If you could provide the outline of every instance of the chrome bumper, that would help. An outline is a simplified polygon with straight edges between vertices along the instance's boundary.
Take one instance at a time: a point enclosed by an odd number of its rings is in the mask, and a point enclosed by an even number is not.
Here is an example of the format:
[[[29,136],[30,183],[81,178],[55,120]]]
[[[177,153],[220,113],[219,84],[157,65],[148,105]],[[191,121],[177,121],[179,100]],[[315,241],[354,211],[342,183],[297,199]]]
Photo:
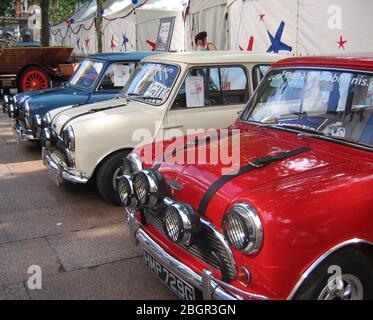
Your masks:
[[[185,281],[202,291],[204,300],[242,300],[246,298],[258,300],[268,300],[268,297],[247,292],[241,290],[214,277],[211,271],[207,269],[204,270],[201,276],[169,254],[153,240],[147,234],[142,228],[133,215],[129,214],[126,218],[126,222],[131,228],[131,234],[134,245],[141,245],[154,256],[170,270],[176,274]]]
[[[35,141],[39,139],[35,139],[32,133],[32,130],[23,128],[13,119],[12,121],[12,125],[13,135],[18,144],[19,143],[25,140],[31,141]]]
[[[88,178],[83,176],[82,174],[75,170],[67,167],[62,161],[58,162],[58,163],[53,160],[49,151],[44,147],[42,149],[42,157],[44,165],[48,167],[48,169],[54,171],[56,174],[58,181],[58,182],[62,182],[64,180],[74,183],[80,184],[84,184],[88,183],[89,179]]]

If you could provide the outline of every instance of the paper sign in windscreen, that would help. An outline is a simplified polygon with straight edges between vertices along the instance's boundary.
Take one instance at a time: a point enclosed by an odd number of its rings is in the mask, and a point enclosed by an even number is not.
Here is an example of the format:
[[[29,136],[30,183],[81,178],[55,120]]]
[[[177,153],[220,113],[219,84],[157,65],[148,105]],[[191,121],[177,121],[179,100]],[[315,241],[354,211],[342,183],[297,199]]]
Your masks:
[[[117,87],[124,87],[129,79],[130,75],[130,69],[128,65],[116,65],[116,66],[114,69],[114,86]]]
[[[201,107],[205,106],[204,82],[204,78],[201,76],[190,76],[186,78],[185,83],[186,95],[187,107]]]

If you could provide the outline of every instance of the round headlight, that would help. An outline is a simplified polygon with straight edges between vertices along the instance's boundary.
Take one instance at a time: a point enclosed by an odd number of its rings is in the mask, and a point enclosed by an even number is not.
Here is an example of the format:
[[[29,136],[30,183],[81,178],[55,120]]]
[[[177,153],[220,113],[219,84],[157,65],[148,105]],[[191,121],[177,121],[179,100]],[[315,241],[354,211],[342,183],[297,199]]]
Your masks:
[[[67,149],[68,149],[71,151],[75,151],[75,137],[74,132],[72,126],[68,126],[63,132],[63,137],[64,143]]]
[[[262,246],[263,240],[263,227],[257,212],[248,204],[243,202],[235,204],[232,208],[223,218],[222,227],[224,234],[228,241],[231,247],[250,255],[258,252]]]
[[[136,153],[132,152],[134,153],[131,153],[124,159],[123,160],[121,168],[121,174],[124,175],[135,174],[141,171],[142,169],[142,164],[140,156]]]
[[[11,103],[8,107],[8,116],[11,118],[15,118],[15,106],[12,104]]]
[[[51,117],[50,113],[48,113],[43,117],[42,121],[42,125],[40,125],[44,128],[49,127],[51,124]]]
[[[161,204],[163,200],[166,195],[167,188],[166,183],[164,177],[156,170],[152,169],[148,169],[140,172],[135,175],[133,183],[134,188],[134,192],[139,203],[141,205],[145,207],[154,208]]]
[[[191,245],[194,235],[198,233],[199,227],[199,216],[195,212],[193,208],[189,204],[179,203],[172,203],[166,210],[163,215],[162,219],[163,223],[163,227],[169,239],[175,243],[182,245]]]
[[[133,176],[131,175],[125,175],[119,178],[118,177],[116,188],[119,197],[121,202],[124,207],[130,207],[134,208],[135,207],[137,203],[133,190]]]
[[[49,128],[44,128],[42,132],[42,137],[41,142],[42,140],[42,146],[47,148],[51,146],[51,133]]]
[[[28,117],[30,116],[30,106],[27,100],[24,104],[24,108],[25,116]]]
[[[37,115],[34,116],[32,120],[32,126],[31,124],[32,133],[35,138],[38,138],[39,133],[41,128],[42,120],[41,116],[37,114]]]

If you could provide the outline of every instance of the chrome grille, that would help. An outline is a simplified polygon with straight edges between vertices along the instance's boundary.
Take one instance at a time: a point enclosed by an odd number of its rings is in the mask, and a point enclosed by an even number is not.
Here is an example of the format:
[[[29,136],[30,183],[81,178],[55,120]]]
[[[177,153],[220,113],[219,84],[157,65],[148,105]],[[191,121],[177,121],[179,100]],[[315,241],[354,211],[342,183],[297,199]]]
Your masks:
[[[221,238],[224,236],[219,237],[219,232],[214,229],[212,225],[203,219],[201,219],[201,229],[199,233],[199,239],[198,243],[193,243],[190,247],[181,246],[192,255],[218,270],[223,271],[219,262],[211,252],[215,252],[219,257],[224,266],[225,274],[230,280],[236,279],[236,266],[231,252],[226,242]],[[151,224],[162,233],[166,235],[163,226],[161,217],[154,217],[150,212],[145,212],[145,219],[146,223]]]

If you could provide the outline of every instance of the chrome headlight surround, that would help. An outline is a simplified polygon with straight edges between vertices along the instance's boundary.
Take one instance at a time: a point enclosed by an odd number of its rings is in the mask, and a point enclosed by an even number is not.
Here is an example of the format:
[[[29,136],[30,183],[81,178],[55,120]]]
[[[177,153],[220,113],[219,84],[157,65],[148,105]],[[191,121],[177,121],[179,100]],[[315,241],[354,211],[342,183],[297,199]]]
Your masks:
[[[133,181],[134,193],[140,205],[144,207],[151,208],[155,208],[162,203],[166,195],[167,190],[167,186],[166,182],[164,178],[157,170],[153,169],[146,169],[136,174]]]
[[[71,151],[75,151],[76,144],[75,143],[75,135],[72,126],[70,125],[63,131],[63,135],[62,135],[64,143],[66,148]]]
[[[41,127],[44,128],[48,127],[50,126],[52,121],[50,113],[49,112],[42,118],[42,122]]]
[[[194,209],[188,204],[175,202],[168,206],[162,216],[163,227],[165,231],[167,236],[171,241],[180,245],[188,246],[192,243],[194,236],[198,233],[199,229],[200,223],[199,215],[195,213]]]
[[[38,114],[36,114],[32,119],[31,127],[34,138],[38,138],[38,136],[42,127],[42,119],[40,115]]]
[[[133,186],[133,176],[131,175],[124,175],[121,177],[119,177],[117,182],[116,189],[119,197],[122,204],[125,208],[128,207],[135,208],[137,204],[137,200],[134,193]]]
[[[140,156],[135,152],[131,152],[125,159],[124,158],[122,163],[121,170],[122,175],[136,174],[141,171],[142,171],[143,168],[142,163]]]
[[[28,118],[30,115],[30,106],[28,101],[27,100],[24,102],[24,106],[25,118]]]
[[[8,109],[8,116],[13,119],[15,118],[15,105],[13,104],[9,104]]]
[[[42,146],[45,148],[49,148],[51,145],[51,132],[49,128],[44,128],[42,132],[41,140],[42,142]]]
[[[245,254],[250,255],[256,254],[261,249],[263,242],[263,227],[257,211],[250,205],[244,202],[239,202],[232,207],[229,212],[224,215],[222,225],[223,232],[230,246],[240,251]]]

